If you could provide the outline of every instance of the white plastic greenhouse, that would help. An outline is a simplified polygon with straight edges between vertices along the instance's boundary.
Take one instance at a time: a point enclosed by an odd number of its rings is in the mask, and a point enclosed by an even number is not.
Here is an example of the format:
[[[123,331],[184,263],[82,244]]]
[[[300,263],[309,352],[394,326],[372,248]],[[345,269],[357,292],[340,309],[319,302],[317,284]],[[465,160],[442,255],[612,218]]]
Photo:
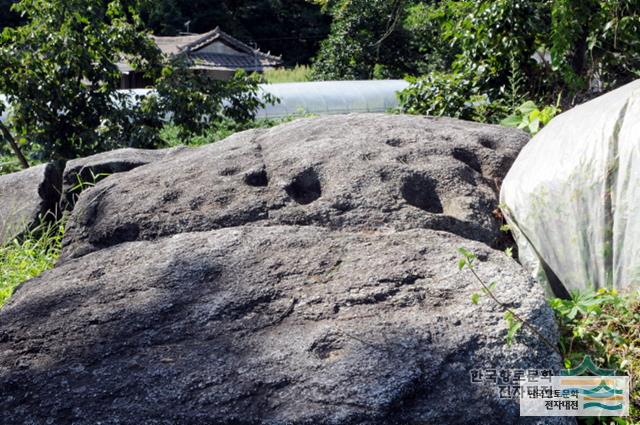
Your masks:
[[[279,118],[292,115],[307,114],[339,114],[357,112],[384,112],[398,106],[396,93],[408,86],[408,82],[401,80],[372,80],[368,81],[330,81],[272,84],[261,84],[260,88],[263,93],[267,93],[277,97],[281,101],[273,105],[267,105],[256,113],[258,118]],[[133,95],[146,95],[150,90],[145,89],[127,90]],[[0,121],[4,121],[7,112],[0,117]]]
[[[384,112],[398,106],[396,93],[408,86],[408,82],[401,80],[371,80],[369,81],[329,81],[275,84],[267,84],[261,85],[261,89],[265,92],[273,95],[280,99],[280,103],[269,105],[259,111],[257,116],[263,118],[278,118],[301,113],[316,114],[339,114],[355,112]]]

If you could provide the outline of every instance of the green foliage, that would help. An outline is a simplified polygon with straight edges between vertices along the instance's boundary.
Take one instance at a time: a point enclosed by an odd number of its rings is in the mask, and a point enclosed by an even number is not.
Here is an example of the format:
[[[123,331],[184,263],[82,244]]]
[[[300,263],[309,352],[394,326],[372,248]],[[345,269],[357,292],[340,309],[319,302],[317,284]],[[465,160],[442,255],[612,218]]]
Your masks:
[[[172,124],[168,124],[163,127],[160,132],[160,137],[163,141],[163,145],[169,147],[184,146],[200,146],[216,142],[222,140],[238,131],[247,129],[243,127],[238,128],[238,125],[230,121],[225,121],[224,124],[214,129],[211,129],[198,135],[189,135],[185,137],[180,128]]]
[[[551,344],[542,334],[497,299],[494,293],[496,282],[486,285],[475,272],[476,255],[464,248],[459,248],[460,258],[457,263],[460,270],[468,269],[481,285],[482,291],[471,294],[471,302],[476,306],[483,295],[487,295],[505,311],[504,318],[507,329],[505,340],[506,345],[512,344],[518,332],[524,327],[530,330],[544,342],[563,356],[566,369],[576,367],[589,355],[598,367],[615,370],[619,374],[625,374],[631,377],[631,418],[586,418],[585,424],[625,424],[630,425],[640,423],[640,344],[640,291],[622,295],[615,290],[604,289],[583,291],[574,291],[568,300],[556,298],[550,299],[549,303],[554,312],[560,331],[559,349]]]
[[[313,55],[317,52],[320,41],[326,37],[329,31],[330,18],[322,12],[320,7],[304,0],[224,0],[212,2],[207,0],[154,0],[141,3],[140,15],[147,28],[157,35],[175,36],[185,31],[200,33],[212,30],[216,25],[220,25],[223,30],[252,46],[257,46],[264,51],[270,51],[277,55],[282,55],[285,65],[308,64]],[[17,0],[0,0],[0,31],[5,27],[16,27],[24,22],[19,15],[9,9]]]
[[[409,79],[411,86],[399,93],[399,99],[404,108],[404,112],[412,114],[423,114],[435,116],[450,116],[469,120],[474,115],[474,108],[470,96],[477,91],[473,77],[465,74],[457,73],[447,73],[434,71],[419,79]]]
[[[267,83],[278,83],[301,82],[305,82],[310,80],[311,69],[305,65],[297,65],[292,68],[286,68],[268,69],[263,73],[263,77]]]
[[[533,135],[537,134],[541,128],[548,124],[559,112],[559,108],[553,105],[549,105],[540,110],[533,101],[527,101],[518,107],[515,112],[501,121],[501,125],[522,129]]]
[[[408,42],[410,35],[403,27],[402,23],[406,13],[407,0],[335,0],[321,3],[333,18],[330,36],[322,42],[318,54],[314,62],[312,77],[319,80],[343,80],[400,77],[410,69],[407,64],[413,55]]]
[[[560,352],[556,346],[535,327],[526,320],[520,316],[509,306],[498,299],[494,292],[498,282],[493,282],[486,284],[483,279],[479,276],[475,269],[475,264],[477,260],[477,256],[472,252],[461,246],[458,251],[461,256],[458,262],[458,267],[461,271],[466,268],[473,276],[475,280],[479,283],[482,293],[473,293],[471,297],[471,301],[474,305],[478,304],[480,299],[484,294],[504,311],[504,319],[507,330],[505,337],[505,342],[508,346],[512,344],[516,335],[523,326],[525,327],[551,349],[555,351]]]
[[[523,324],[526,324],[532,329],[525,321],[503,303],[497,299],[493,292],[498,284],[494,281],[487,285],[479,276],[475,270],[475,264],[477,257],[474,253],[462,247],[457,250],[461,256],[458,262],[458,267],[461,271],[466,268],[471,272],[476,280],[480,283],[481,289],[481,293],[476,292],[471,295],[471,300],[472,304],[477,305],[484,293],[504,310],[504,320],[506,325],[507,331],[505,338],[505,342],[509,347],[512,343],[516,335],[521,328]]]
[[[285,65],[307,64],[316,52],[320,41],[326,37],[329,30],[330,18],[322,12],[320,7],[305,0],[221,0],[213,2],[209,0],[156,0],[147,3],[142,7],[141,14],[143,20],[156,35],[177,35],[181,32],[188,31],[198,33],[209,31],[218,25],[226,32],[250,45],[259,47],[263,51],[270,51],[277,55],[282,55]],[[189,26],[184,25],[189,21]]]
[[[19,171],[22,169],[18,160],[8,154],[2,154],[0,157],[0,175],[7,174]]]
[[[260,77],[256,74],[248,75],[242,70],[236,72],[234,76],[228,81],[215,80],[211,76],[190,68],[188,63],[178,60],[173,65],[164,68],[161,77],[156,81],[155,93],[148,96],[142,102],[143,108],[147,111],[153,111],[152,116],[171,116],[171,122],[181,129],[181,137],[200,135],[212,128],[223,126],[224,122],[229,119],[241,124],[247,123],[254,120],[256,110],[267,102],[272,103],[278,100],[272,96],[267,95],[261,99],[259,95],[259,89]]]
[[[187,135],[185,138],[179,127],[171,124],[165,125],[161,131],[160,135],[165,146],[172,147],[184,145],[189,146],[198,146],[213,143],[226,138],[233,134],[238,132],[256,128],[268,128],[288,122],[301,117],[312,118],[312,115],[292,115],[287,117],[278,119],[266,119],[262,118],[242,123],[227,119],[223,120],[221,124],[215,128],[211,128],[198,135]]]
[[[43,222],[40,226],[20,238],[16,238],[0,248],[0,309],[11,295],[16,287],[23,282],[37,276],[44,271],[52,267],[59,256],[64,228],[62,220],[54,223]]]
[[[414,45],[437,46],[427,53],[424,60],[431,65],[417,68],[427,75],[411,80],[412,84],[401,96],[403,110],[410,113],[440,114],[488,122],[497,122],[515,110],[527,98],[538,104],[550,104],[563,92],[566,107],[631,80],[640,75],[640,0],[615,1],[611,0],[518,0],[468,1],[448,0],[439,2],[422,2],[409,6],[405,26],[414,29],[423,28],[426,32],[412,31],[418,37],[423,41]],[[543,121],[532,117],[525,127],[535,132]],[[546,119],[554,114],[553,106],[538,111]],[[441,105],[443,99],[450,99],[451,105]],[[478,104],[479,96],[486,101]]]
[[[553,70],[559,72],[565,84],[574,91],[588,89],[595,79],[599,80],[606,90],[638,76],[640,66],[640,0],[554,0],[551,7],[552,31],[549,43]]]
[[[505,341],[508,346],[512,345],[514,339],[517,332],[521,329],[523,322],[517,319],[511,311],[506,311],[504,314],[504,319],[506,323],[507,333],[505,337]]]
[[[445,7],[437,7],[435,1],[421,1],[417,2],[409,2],[406,9],[406,13],[403,25],[406,34],[410,34],[408,41],[410,50],[417,56],[412,59],[414,63],[409,63],[411,75],[423,75],[435,71],[448,70],[455,59],[457,52],[445,38],[441,36],[442,30],[448,23],[449,10]]]
[[[550,300],[550,304],[555,313],[560,332],[560,345],[565,361],[565,366],[569,368],[577,366],[586,355],[590,356],[598,367],[616,370],[618,374],[628,374],[631,378],[631,416],[628,421],[619,423],[640,423],[640,341],[640,293],[620,294],[615,290],[600,289],[596,291],[591,290],[579,292],[573,292],[570,300],[556,299]]]

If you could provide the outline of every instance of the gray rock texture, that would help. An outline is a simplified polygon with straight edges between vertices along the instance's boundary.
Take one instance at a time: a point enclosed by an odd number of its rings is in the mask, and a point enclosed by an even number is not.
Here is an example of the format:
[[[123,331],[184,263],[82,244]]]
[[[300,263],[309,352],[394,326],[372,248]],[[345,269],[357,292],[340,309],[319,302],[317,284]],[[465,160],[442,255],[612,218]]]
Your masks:
[[[96,154],[88,157],[75,159],[67,162],[64,170],[63,177],[64,209],[72,209],[79,194],[87,188],[92,187],[95,183],[112,174],[126,172],[143,165],[151,163],[180,152],[183,148],[162,149],[158,150],[127,148]]]
[[[569,424],[573,418],[520,418],[517,399],[501,399],[497,385],[471,383],[472,369],[559,369],[559,355],[532,335],[523,331],[513,346],[506,346],[503,311],[485,297],[475,306],[469,298],[480,289],[470,272],[457,270],[457,248],[464,246],[479,255],[478,273],[486,282],[497,281],[497,295],[555,343],[558,331],[541,289],[514,260],[489,247],[501,235],[493,211],[497,206],[497,187],[528,137],[519,131],[446,119],[385,115],[348,115],[297,121],[271,129],[243,132],[217,144],[155,159],[135,169],[109,177],[82,193],[68,223],[62,259],[56,268],[20,286],[0,314],[0,423],[17,424],[121,425],[126,424],[346,425],[401,424]]]
[[[78,202],[66,234],[63,261],[127,241],[148,240],[180,233],[254,224],[316,225],[328,228],[357,230],[426,228],[447,231],[493,245],[501,236],[500,223],[492,213],[498,206],[497,195],[498,185],[528,137],[522,131],[455,120],[412,116],[375,114],[355,114],[300,120],[273,128],[243,132],[218,143],[170,157],[107,180],[86,193]]]
[[[456,235],[425,229],[401,231],[338,231],[309,226],[247,226],[171,236],[154,241],[124,243],[72,260],[22,285],[0,315],[0,411],[6,424],[438,424],[573,423],[573,419],[519,418],[517,400],[500,400],[496,386],[470,383],[471,369],[558,368],[559,356],[526,332],[512,347],[506,347],[502,312],[486,299],[471,305],[470,295],[478,289],[470,273],[456,269],[456,248],[464,245],[479,255],[478,273],[488,281],[497,280],[500,297],[554,340],[557,332],[542,291],[512,259],[477,242],[466,240]]]
[[[0,176],[0,245],[21,234],[26,230],[39,225],[44,219],[55,218],[56,208],[61,192],[61,169],[56,163],[49,163],[40,165],[15,173]]]

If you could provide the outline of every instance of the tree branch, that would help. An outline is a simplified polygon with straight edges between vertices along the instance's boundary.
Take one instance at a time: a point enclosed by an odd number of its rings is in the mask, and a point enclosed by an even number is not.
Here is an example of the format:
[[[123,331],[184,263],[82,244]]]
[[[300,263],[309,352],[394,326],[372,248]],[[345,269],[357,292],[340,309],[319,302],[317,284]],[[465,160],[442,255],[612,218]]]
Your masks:
[[[5,139],[10,145],[16,156],[24,169],[29,168],[29,164],[27,160],[23,154],[9,130],[4,124],[5,123],[0,122],[0,131]]]

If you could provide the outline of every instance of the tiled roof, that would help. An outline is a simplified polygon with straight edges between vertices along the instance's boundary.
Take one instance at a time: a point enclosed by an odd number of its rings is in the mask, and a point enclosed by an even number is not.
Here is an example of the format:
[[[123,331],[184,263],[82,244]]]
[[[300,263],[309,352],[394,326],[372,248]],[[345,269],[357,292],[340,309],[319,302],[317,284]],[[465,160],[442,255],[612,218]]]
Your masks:
[[[193,60],[195,66],[207,68],[230,69],[236,69],[240,68],[251,71],[254,70],[260,70],[265,67],[271,67],[279,65],[281,62],[272,60],[268,57],[257,55],[242,54],[238,55],[211,53],[193,53],[188,56]]]
[[[281,57],[262,52],[232,37],[216,27],[213,31],[203,34],[193,34],[173,37],[153,36],[152,38],[160,50],[167,55],[185,55],[193,62],[193,66],[204,69],[217,70],[227,70],[244,69],[248,71],[260,71],[267,67],[279,66],[282,62]],[[237,53],[232,54],[226,53],[206,53],[199,50],[217,41],[223,43]],[[121,73],[127,74],[133,70],[126,60],[122,60],[117,65]]]
[[[179,53],[184,45],[186,45],[202,37],[202,34],[196,34],[192,35],[178,36],[173,37],[157,36],[152,36],[152,38],[160,50],[165,54],[171,55]]]
[[[281,57],[275,56],[269,53],[265,53],[246,44],[224,32],[218,26],[213,30],[203,34],[196,34],[173,37],[152,37],[162,52],[169,55],[173,55],[183,53],[190,57],[199,59],[212,64],[220,63],[229,64],[234,67],[242,67],[241,63],[250,66],[255,66],[257,56],[261,66],[276,66],[281,64]],[[199,50],[215,41],[222,42],[238,52],[237,58],[230,57],[237,55],[206,53],[198,53]]]

